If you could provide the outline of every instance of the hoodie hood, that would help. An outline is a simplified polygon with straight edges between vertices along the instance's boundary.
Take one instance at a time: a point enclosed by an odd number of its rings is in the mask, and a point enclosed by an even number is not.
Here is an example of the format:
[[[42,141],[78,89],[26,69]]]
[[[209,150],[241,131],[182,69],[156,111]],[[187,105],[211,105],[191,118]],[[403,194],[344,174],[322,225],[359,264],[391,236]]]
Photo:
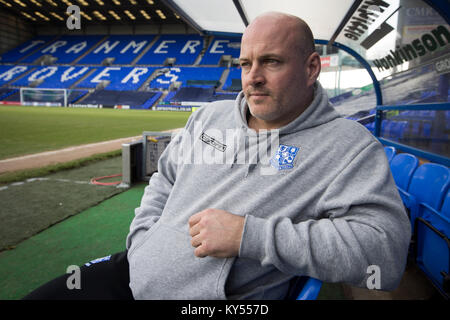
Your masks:
[[[279,129],[279,134],[288,134],[314,127],[328,122],[341,117],[337,111],[330,104],[327,94],[318,81],[315,82],[314,89],[314,97],[311,103],[302,114],[292,121]],[[249,129],[246,116],[248,108],[244,93],[242,90],[237,97],[235,103],[235,114],[236,120],[240,127],[244,129]]]

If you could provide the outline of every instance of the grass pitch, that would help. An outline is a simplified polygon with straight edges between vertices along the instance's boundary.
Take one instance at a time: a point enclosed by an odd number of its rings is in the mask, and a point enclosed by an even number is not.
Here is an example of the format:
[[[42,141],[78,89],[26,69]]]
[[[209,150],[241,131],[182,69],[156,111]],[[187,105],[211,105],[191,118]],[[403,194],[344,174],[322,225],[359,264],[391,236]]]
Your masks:
[[[187,112],[181,112],[138,110],[96,109],[48,107],[0,106],[0,159],[4,159],[22,155],[54,150],[66,147],[141,135],[143,131],[161,131],[176,128],[183,127],[191,113]]]

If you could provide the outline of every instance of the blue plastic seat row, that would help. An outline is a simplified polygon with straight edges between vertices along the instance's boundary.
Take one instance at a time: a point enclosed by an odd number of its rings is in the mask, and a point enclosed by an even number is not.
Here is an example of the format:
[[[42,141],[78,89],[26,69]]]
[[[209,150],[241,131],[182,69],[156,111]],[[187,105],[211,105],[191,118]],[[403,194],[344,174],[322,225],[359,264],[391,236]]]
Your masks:
[[[384,147],[388,158],[392,174],[403,202],[409,213],[413,234],[414,252],[416,263],[444,297],[448,298],[450,293],[450,191],[450,169],[446,166],[434,163],[425,163],[419,166],[419,161],[416,156],[406,153],[395,154],[396,150],[392,147]]]
[[[322,285],[322,281],[317,279],[305,276],[296,277],[291,280],[289,291],[287,295],[286,300],[316,300],[320,292]]]
[[[440,210],[437,210],[425,203],[421,203],[419,207],[420,213],[415,226],[415,238],[416,246],[415,250],[416,262],[418,266],[425,274],[429,278],[433,284],[446,299],[450,298],[450,206],[450,191],[448,191]]]

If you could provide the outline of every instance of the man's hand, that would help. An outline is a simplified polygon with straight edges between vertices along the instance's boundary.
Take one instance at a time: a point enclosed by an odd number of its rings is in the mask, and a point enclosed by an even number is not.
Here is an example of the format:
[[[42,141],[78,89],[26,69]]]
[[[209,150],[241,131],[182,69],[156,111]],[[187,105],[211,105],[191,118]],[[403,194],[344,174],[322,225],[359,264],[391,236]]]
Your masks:
[[[215,209],[207,209],[194,214],[189,220],[189,231],[192,238],[191,241],[192,246],[196,248],[194,254],[198,257],[202,257],[211,256],[221,258],[233,257],[238,255],[244,224],[245,218],[228,212],[223,210]]]

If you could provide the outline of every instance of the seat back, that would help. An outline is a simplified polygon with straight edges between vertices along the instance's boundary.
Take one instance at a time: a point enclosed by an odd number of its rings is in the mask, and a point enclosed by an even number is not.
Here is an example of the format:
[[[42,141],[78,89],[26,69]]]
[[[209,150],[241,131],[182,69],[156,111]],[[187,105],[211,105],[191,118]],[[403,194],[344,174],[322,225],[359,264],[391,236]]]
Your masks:
[[[412,177],[419,164],[419,161],[417,157],[411,154],[406,153],[402,153],[394,156],[390,163],[390,168],[396,184],[398,187],[406,191],[407,191]]]
[[[388,161],[390,163],[393,158],[394,157],[396,153],[396,149],[394,147],[390,146],[385,146],[384,149],[385,150]]]
[[[286,298],[288,300],[316,300],[319,293],[323,282],[317,279],[306,276],[302,276],[300,277],[296,277],[291,280],[290,285],[289,291]]]
[[[422,206],[423,210],[423,217],[416,218],[416,261],[417,265],[431,281],[444,297],[449,298],[450,294],[448,287],[450,283],[450,241],[448,237],[450,232],[450,220],[444,219],[440,216],[432,209],[428,207]]]
[[[409,186],[408,192],[416,197],[418,203],[423,202],[429,205],[436,210],[440,210],[443,200],[446,195],[450,182],[450,170],[446,166],[434,163],[425,163],[418,168],[414,173]]]
[[[446,217],[450,218],[450,189],[449,189],[445,198],[444,199],[441,210],[441,213]]]

